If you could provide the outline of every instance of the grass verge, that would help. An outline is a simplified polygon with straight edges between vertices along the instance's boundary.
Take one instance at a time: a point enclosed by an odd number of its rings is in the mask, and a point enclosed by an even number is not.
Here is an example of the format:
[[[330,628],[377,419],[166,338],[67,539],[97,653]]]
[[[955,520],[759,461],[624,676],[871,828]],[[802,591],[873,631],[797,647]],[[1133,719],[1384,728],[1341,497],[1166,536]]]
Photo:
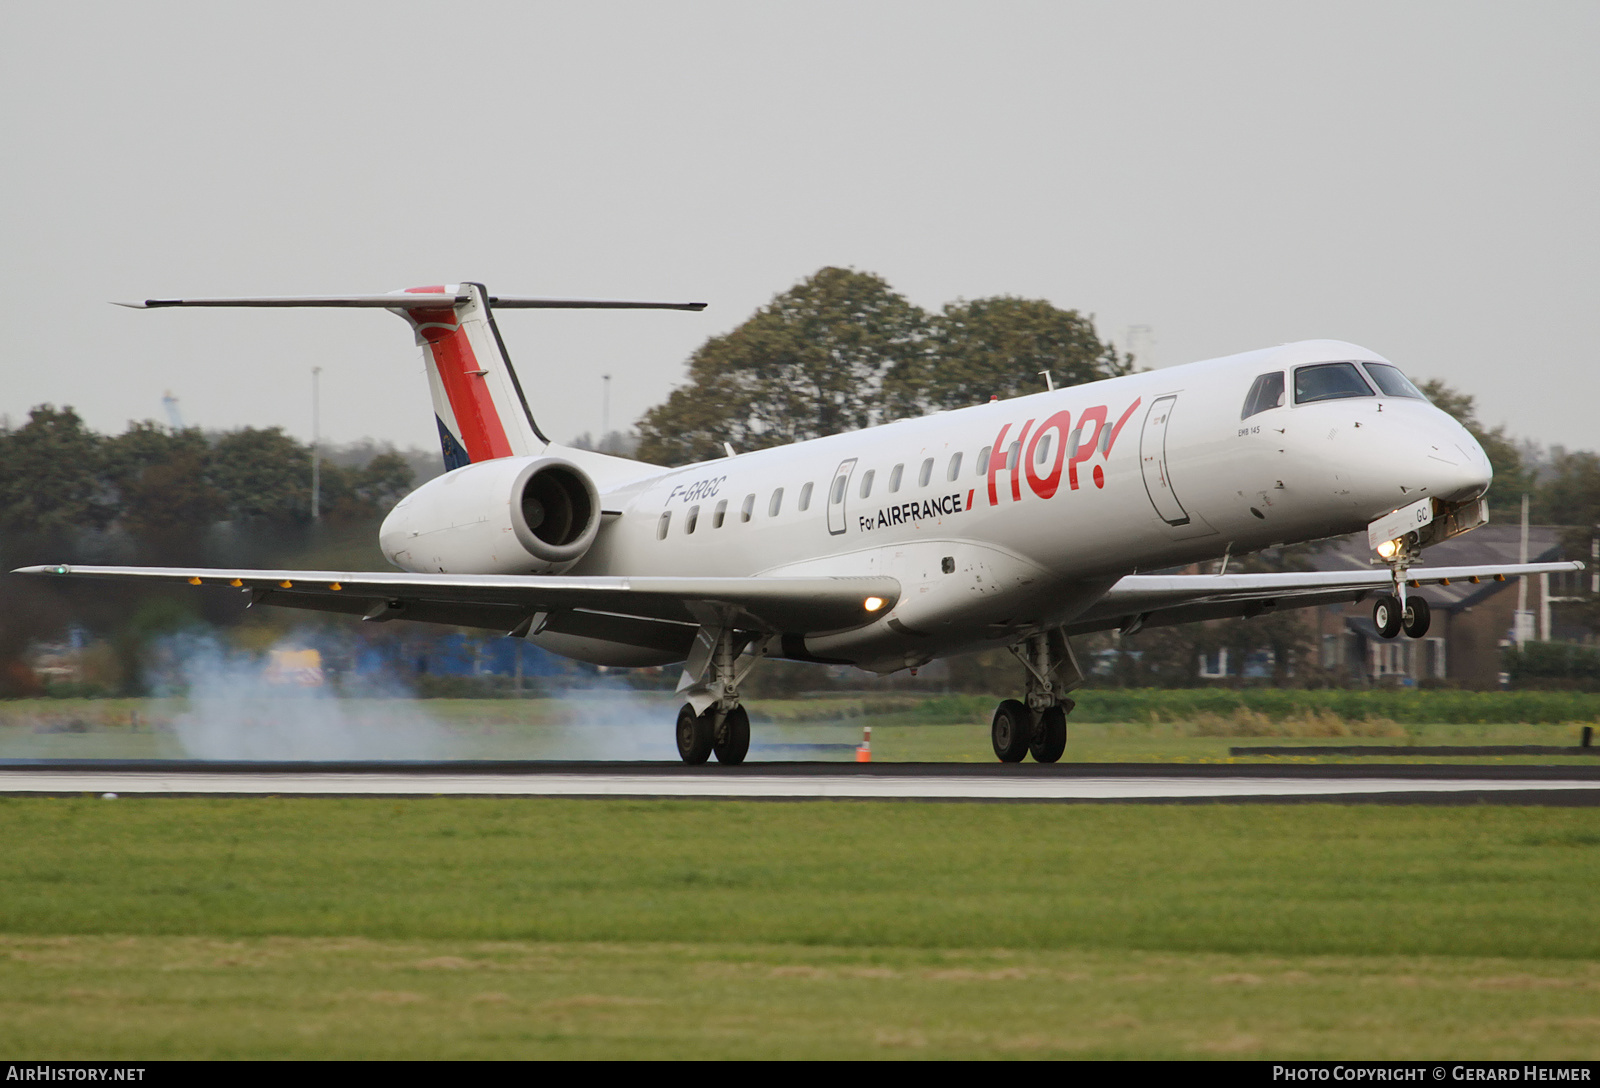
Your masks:
[[[1093,806],[420,799],[0,799],[0,1046],[30,1057],[896,1056],[1593,1057],[1600,1048],[1600,936],[1590,902],[1600,876],[1600,815],[1589,809],[1318,806]]]

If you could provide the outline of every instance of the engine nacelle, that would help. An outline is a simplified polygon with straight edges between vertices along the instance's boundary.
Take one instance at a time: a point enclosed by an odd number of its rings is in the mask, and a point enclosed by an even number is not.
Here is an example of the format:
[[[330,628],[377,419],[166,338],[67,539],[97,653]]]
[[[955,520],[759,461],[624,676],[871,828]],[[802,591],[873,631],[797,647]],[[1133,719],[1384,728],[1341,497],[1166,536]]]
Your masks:
[[[591,478],[577,466],[560,458],[500,458],[468,465],[433,479],[399,502],[380,529],[380,545],[387,559],[403,570],[428,573],[557,574],[568,570],[585,554],[594,541],[600,521],[600,499]]]

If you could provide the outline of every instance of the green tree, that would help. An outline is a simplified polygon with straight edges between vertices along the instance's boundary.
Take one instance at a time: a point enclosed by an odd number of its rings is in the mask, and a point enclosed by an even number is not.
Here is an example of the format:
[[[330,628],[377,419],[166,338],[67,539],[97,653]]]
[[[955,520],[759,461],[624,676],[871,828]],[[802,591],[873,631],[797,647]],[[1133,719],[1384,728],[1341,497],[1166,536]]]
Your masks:
[[[689,381],[640,420],[640,459],[676,465],[722,455],[724,441],[741,451],[776,446],[869,426],[879,418],[883,383],[889,372],[906,365],[923,349],[927,323],[925,313],[891,290],[882,277],[830,266],[780,295],[731,333],[710,339],[689,360]]]
[[[87,428],[71,406],[59,410],[48,404],[31,409],[29,420],[23,427],[0,434],[0,520],[12,531],[48,536],[67,536],[84,528],[102,526],[109,520],[111,508],[105,503],[99,473],[103,439]]]
[[[106,440],[103,449],[103,471],[116,496],[119,522],[136,541],[143,562],[183,565],[202,562],[205,533],[223,511],[223,496],[206,478],[212,450],[204,435],[197,429],[174,431],[153,422],[132,422],[123,434]]]
[[[1073,310],[1062,310],[1047,301],[1003,296],[950,303],[931,322],[928,349],[897,367],[885,382],[890,409],[896,416],[919,415],[931,409],[953,409],[987,401],[995,395],[1004,400],[1047,388],[1043,372],[1048,371],[1056,386],[1076,385],[1131,373],[1133,359],[1098,339],[1092,320]]]
[[[1534,496],[1532,515],[1541,523],[1575,527],[1586,548],[1591,530],[1600,523],[1600,455],[1589,451],[1569,451],[1555,446],[1551,451],[1551,462]]]
[[[352,485],[354,497],[374,513],[385,513],[414,488],[414,472],[407,460],[397,452],[379,453],[354,474]]]
[[[217,436],[208,468],[209,480],[221,494],[224,514],[234,521],[260,519],[279,526],[301,525],[310,520],[311,461],[309,448],[286,434],[278,427],[261,429],[246,428]]]

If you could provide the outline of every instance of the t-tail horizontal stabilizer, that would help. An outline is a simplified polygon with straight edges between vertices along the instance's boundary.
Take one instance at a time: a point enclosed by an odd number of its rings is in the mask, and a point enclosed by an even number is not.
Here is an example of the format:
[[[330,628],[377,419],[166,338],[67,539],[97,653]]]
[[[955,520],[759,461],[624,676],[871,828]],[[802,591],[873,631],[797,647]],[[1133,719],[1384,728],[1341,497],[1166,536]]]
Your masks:
[[[538,455],[551,443],[538,426],[493,319],[493,309],[704,310],[706,303],[532,297],[491,295],[481,283],[417,287],[386,294],[145,299],[142,303],[117,303],[132,308],[212,307],[311,308],[365,308],[390,310],[410,323],[423,354],[446,470],[501,457]]]

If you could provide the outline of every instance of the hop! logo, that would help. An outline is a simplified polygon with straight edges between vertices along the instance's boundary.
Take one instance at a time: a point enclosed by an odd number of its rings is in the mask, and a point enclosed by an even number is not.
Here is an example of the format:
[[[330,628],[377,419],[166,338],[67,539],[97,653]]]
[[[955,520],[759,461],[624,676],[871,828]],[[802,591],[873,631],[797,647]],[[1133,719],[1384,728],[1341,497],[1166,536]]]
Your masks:
[[[1039,498],[1050,499],[1059,491],[1064,469],[1069,490],[1080,489],[1079,466],[1091,460],[1098,451],[1107,460],[1118,437],[1142,399],[1137,397],[1113,425],[1108,423],[1108,408],[1104,405],[1090,407],[1080,413],[1075,431],[1072,426],[1072,413],[1068,410],[1057,411],[1036,427],[1034,418],[1024,422],[1011,444],[1006,443],[1013,424],[1003,425],[992,447],[987,468],[987,487],[989,504],[999,504],[998,474],[1009,472],[1012,501],[1021,501],[1021,481],[1025,476],[1029,487]],[[1105,487],[1103,465],[1094,464],[1091,475],[1096,489]],[[1041,457],[1040,446],[1053,432],[1054,438]],[[1041,459],[1050,460],[1049,472],[1041,472]]]

